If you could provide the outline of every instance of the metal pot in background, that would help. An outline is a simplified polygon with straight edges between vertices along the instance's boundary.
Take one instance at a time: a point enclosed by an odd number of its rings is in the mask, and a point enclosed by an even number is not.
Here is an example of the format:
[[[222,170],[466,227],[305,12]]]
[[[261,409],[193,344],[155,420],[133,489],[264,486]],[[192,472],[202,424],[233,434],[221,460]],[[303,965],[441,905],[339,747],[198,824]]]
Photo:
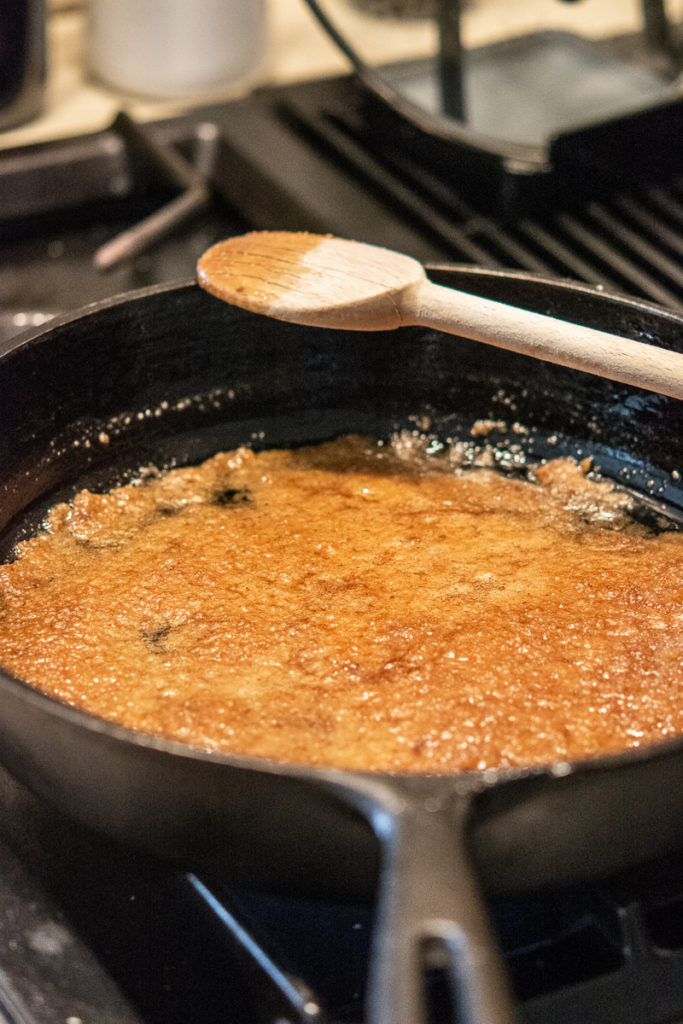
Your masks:
[[[0,7],[0,131],[12,128],[29,121],[42,112],[46,78],[46,21],[45,0],[6,0]]]

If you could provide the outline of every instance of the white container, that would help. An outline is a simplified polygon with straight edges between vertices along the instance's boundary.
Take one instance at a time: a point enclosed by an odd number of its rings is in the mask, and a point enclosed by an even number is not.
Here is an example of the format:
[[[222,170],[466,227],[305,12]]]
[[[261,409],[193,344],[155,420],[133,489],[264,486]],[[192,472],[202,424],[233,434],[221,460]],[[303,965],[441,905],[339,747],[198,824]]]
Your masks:
[[[174,98],[210,96],[254,81],[264,58],[266,35],[265,0],[90,0],[88,39],[90,71],[105,83],[120,90],[154,98]]]

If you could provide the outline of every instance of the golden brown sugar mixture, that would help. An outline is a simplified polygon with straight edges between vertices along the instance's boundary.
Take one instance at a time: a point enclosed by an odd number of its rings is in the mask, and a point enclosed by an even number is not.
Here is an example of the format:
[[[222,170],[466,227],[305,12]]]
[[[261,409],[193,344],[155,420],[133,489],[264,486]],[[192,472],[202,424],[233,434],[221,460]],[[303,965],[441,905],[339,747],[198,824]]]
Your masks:
[[[683,533],[652,534],[629,520],[626,497],[584,476],[587,469],[559,459],[539,469],[536,484],[488,470],[454,471],[448,461],[353,437],[318,447],[256,454],[247,449],[217,455],[202,466],[157,474],[100,496],[85,491],[50,513],[45,531],[21,545],[17,561],[0,567],[0,664],[52,695],[133,728],[207,748],[284,760],[372,770],[450,771],[569,759],[636,746],[683,732]]]

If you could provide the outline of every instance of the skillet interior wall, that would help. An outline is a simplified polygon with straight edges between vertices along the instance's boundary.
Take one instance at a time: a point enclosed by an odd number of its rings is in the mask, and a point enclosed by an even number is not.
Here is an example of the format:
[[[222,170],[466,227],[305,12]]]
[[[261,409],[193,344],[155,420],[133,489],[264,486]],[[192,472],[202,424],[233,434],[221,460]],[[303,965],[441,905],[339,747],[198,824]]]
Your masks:
[[[124,300],[115,300],[6,347],[0,363],[0,528],[19,515],[22,526],[8,530],[12,542],[34,528],[43,514],[47,498],[82,486],[107,487],[145,464],[198,461],[220,448],[245,443],[263,446],[320,440],[348,430],[373,432],[411,424],[410,415],[429,414],[434,427],[447,435],[480,418],[515,420],[541,432],[564,434],[587,455],[593,443],[614,454],[615,464],[628,468],[641,464],[640,485],[646,489],[651,469],[662,471],[651,490],[674,506],[683,504],[675,472],[683,466],[683,411],[680,402],[488,347],[413,328],[378,334],[331,332],[279,323],[227,307],[190,284],[144,291]],[[598,293],[516,276],[436,269],[433,278],[556,314],[669,347],[682,345],[680,319],[635,303],[622,304]]]

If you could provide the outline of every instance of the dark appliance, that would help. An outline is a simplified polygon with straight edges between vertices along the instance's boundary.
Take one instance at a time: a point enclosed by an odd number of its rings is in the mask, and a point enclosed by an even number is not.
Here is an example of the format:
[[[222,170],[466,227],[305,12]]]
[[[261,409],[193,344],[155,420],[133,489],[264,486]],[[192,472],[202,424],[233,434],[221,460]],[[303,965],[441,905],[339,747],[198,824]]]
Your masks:
[[[46,49],[45,0],[8,0],[3,5],[0,27],[0,131],[25,123],[35,117],[42,111],[46,78]]]
[[[617,181],[595,178],[595,160],[576,160],[553,180],[551,198],[545,186],[508,209],[470,195],[401,143],[402,133],[378,137],[375,102],[357,76],[263,91],[237,102],[140,129],[122,117],[106,132],[0,153],[0,232],[3,256],[0,295],[4,337],[125,290],[191,278],[196,257],[216,239],[253,227],[326,231],[400,248],[431,264],[456,263],[471,290],[538,303],[538,276],[574,278],[598,288],[584,291],[588,312],[612,301],[603,292],[617,291],[676,310],[683,304],[683,275],[680,270],[683,175],[671,152],[683,135],[670,132],[681,111],[672,108],[658,129],[648,120],[648,173]],[[262,891],[208,869],[190,873],[155,855],[93,832],[3,773],[0,909],[3,938],[0,1007],[7,1021],[210,1022],[361,1021],[374,916],[372,904],[342,901],[337,892],[303,896]],[[539,891],[493,894],[487,904],[525,1020],[586,1021],[656,1024],[683,1021],[682,850],[659,850],[655,842],[637,864],[605,870],[589,882],[547,879]],[[437,957],[425,973],[432,1020],[450,1019]],[[131,228],[122,243],[136,253],[104,272],[93,263],[96,250]],[[623,397],[626,412],[641,409],[636,395]],[[676,314],[652,312],[674,329]]]

